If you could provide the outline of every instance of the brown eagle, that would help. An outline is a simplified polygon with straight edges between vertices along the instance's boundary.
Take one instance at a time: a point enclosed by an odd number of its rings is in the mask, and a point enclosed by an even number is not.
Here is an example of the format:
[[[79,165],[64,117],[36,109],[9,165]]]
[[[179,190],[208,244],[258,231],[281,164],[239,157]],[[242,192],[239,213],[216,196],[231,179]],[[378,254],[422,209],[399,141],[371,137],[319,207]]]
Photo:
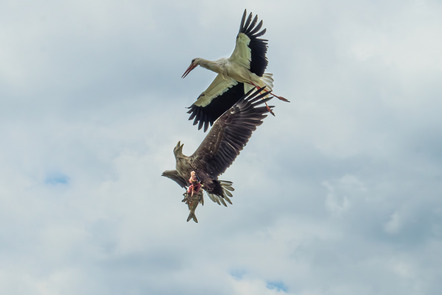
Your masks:
[[[239,99],[240,100],[218,118],[205,138],[195,152],[190,156],[184,155],[182,151],[184,145],[179,142],[173,150],[176,160],[176,170],[168,170],[163,172],[162,175],[171,179],[184,188],[193,186],[190,182],[191,173],[195,174],[203,190],[207,192],[209,196],[214,202],[227,206],[225,200],[230,203],[231,191],[233,191],[232,182],[228,181],[218,180],[218,176],[226,171],[226,170],[234,161],[246,144],[257,126],[261,125],[269,110],[265,103],[272,98],[269,93],[261,88],[257,90],[253,89],[249,91]]]

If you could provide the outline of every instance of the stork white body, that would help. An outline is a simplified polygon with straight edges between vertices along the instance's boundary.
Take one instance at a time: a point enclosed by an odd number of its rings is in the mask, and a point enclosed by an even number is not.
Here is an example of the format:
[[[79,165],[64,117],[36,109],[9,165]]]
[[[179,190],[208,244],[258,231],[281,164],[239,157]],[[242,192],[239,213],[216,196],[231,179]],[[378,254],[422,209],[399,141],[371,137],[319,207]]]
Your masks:
[[[199,129],[204,125],[204,130],[207,130],[208,125],[213,123],[224,111],[228,109],[243,96],[246,92],[255,87],[260,88],[265,87],[267,91],[272,91],[273,87],[273,79],[271,73],[264,73],[268,62],[266,57],[267,45],[267,40],[257,38],[264,34],[266,30],[261,30],[262,22],[257,23],[257,15],[252,19],[251,12],[246,20],[246,11],[244,11],[234,50],[230,57],[220,59],[213,61],[201,58],[195,58],[182,76],[182,78],[186,77],[191,71],[199,65],[218,74],[214,80],[205,91],[201,93],[196,102],[190,107],[191,119],[195,118],[194,124],[199,123]],[[282,100],[289,101],[282,97],[272,94],[276,97]]]
[[[262,88],[263,87],[271,91],[273,87],[273,83],[272,74],[266,73],[261,77],[250,71],[249,65],[245,65],[242,58],[237,55],[232,54],[231,58],[221,58],[215,61],[212,61],[201,58],[195,58],[192,62],[192,69],[198,65],[214,72],[218,73],[218,75],[208,88],[203,92],[195,103],[196,106],[206,107],[213,99],[229,90],[233,86],[239,82],[244,84],[244,92],[248,92],[251,88],[256,87]]]

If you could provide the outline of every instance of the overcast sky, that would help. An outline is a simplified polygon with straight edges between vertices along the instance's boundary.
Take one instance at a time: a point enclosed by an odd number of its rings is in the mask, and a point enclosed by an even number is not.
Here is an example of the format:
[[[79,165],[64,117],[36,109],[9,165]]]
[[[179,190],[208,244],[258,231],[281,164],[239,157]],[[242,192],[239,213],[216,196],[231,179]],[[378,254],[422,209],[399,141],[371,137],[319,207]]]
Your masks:
[[[145,1],[139,0],[117,1],[17,1],[0,1],[0,294],[99,295],[127,294],[234,295],[343,295],[440,294],[442,271],[442,3],[436,0],[376,1],[293,1]],[[179,139],[184,143],[184,154],[191,155],[206,135],[193,126],[185,110],[209,84],[216,74],[198,67],[185,79],[180,79],[193,57],[216,59],[231,54],[244,8],[258,14],[267,29],[269,72],[274,73],[275,93],[290,99],[291,103],[274,100],[276,117],[268,117],[221,179],[233,181],[235,189],[232,205],[226,208],[207,200],[196,212],[200,223],[186,222],[188,208],[181,202],[183,189],[160,173],[175,166],[172,150]]]

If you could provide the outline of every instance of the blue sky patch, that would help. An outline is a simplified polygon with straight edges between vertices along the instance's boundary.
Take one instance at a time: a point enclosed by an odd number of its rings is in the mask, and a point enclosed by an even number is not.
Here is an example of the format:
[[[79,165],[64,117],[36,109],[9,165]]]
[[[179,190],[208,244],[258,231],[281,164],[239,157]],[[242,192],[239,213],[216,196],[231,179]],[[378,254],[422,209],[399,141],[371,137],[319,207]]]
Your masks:
[[[49,185],[57,185],[61,184],[62,185],[66,185],[69,183],[70,179],[68,176],[62,173],[52,173],[48,175],[47,175],[44,182]]]
[[[246,273],[246,271],[241,269],[234,269],[236,270],[232,270],[230,273],[231,276],[238,280],[242,279]]]
[[[279,281],[271,281],[267,282],[266,286],[268,289],[280,291],[287,292],[288,290],[288,288],[283,282]]]

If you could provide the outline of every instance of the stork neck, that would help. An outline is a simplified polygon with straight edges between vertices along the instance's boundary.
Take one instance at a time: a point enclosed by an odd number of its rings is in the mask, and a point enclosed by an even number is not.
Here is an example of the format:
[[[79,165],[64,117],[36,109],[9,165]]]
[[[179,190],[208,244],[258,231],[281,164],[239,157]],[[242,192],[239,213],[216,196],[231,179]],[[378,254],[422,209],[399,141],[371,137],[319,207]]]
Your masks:
[[[199,61],[200,66],[212,71],[219,73],[221,72],[221,62],[220,64],[219,60],[215,61],[212,61],[204,59],[200,59],[200,63]]]

